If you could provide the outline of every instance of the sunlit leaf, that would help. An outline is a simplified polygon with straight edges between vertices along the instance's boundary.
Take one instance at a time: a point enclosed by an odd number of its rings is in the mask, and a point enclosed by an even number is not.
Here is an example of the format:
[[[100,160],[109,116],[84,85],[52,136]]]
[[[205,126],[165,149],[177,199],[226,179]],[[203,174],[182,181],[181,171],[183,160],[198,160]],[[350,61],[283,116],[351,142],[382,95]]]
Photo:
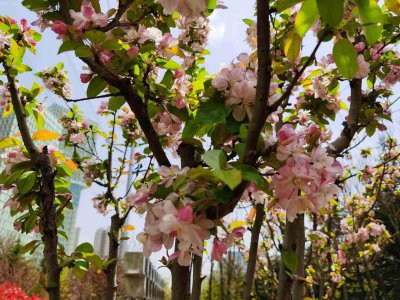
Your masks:
[[[345,39],[341,39],[335,43],[333,50],[333,54],[334,60],[340,72],[343,77],[348,79],[352,79],[356,73],[358,69],[357,51],[355,49],[353,45],[349,40]]]
[[[299,34],[295,32],[290,32],[292,33],[289,33],[285,41],[284,47],[284,51],[285,55],[290,62],[294,62],[297,58],[299,54],[301,46],[302,40],[302,39]]]
[[[317,2],[318,10],[322,20],[330,26],[333,27],[337,26],[341,21],[343,17],[344,7],[344,0],[334,0],[336,1],[328,0],[317,0]]]
[[[123,226],[121,229],[122,232],[131,231],[135,230],[136,229],[135,226],[131,225],[125,225],[127,226]]]
[[[43,129],[36,132],[32,135],[33,140],[40,141],[44,141],[57,139],[61,136],[60,135],[54,132],[47,130]]]
[[[317,20],[318,18],[318,9],[317,5],[316,0],[305,0],[300,10],[297,14],[295,21],[295,32],[299,34],[301,38],[302,37],[303,37],[306,33],[313,25]]]
[[[365,36],[367,41],[370,45],[374,45],[380,38],[382,34],[383,26],[383,16],[382,12],[380,8],[375,0],[355,0],[358,8],[359,14],[363,27]]]
[[[0,140],[0,149],[3,149],[11,147],[21,146],[23,144],[21,140],[17,138],[13,137],[7,137]]]

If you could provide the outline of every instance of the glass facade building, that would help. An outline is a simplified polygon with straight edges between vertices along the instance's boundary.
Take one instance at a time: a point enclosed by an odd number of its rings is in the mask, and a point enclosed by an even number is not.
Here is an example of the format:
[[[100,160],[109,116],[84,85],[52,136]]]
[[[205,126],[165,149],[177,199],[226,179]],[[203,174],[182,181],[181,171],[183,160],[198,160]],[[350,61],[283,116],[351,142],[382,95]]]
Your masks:
[[[71,184],[69,188],[73,196],[72,200],[74,209],[65,211],[64,220],[64,227],[62,230],[67,233],[68,241],[60,236],[60,241],[64,246],[67,253],[72,252],[76,247],[78,240],[79,231],[76,227],[76,216],[79,205],[79,200],[81,192],[86,186],[81,173],[74,172],[74,176],[70,179]],[[20,240],[21,244],[25,244],[36,239],[40,239],[39,235],[34,233],[28,234],[23,234],[15,231],[13,225],[14,221],[19,215],[12,218],[8,207],[4,208],[4,204],[9,198],[11,194],[10,191],[0,191],[0,239],[6,239],[10,237]],[[68,111],[68,109],[56,104],[51,104],[45,111],[45,124],[43,128],[62,135],[63,129],[58,121],[60,116]],[[3,113],[0,109],[0,139],[11,136],[19,132],[18,126],[14,113],[7,118],[3,118]],[[56,140],[45,142],[37,142],[37,145],[43,144],[50,145],[54,147],[63,153],[66,158],[71,157],[73,152],[73,148],[64,148],[63,143]],[[28,125],[32,134],[38,130],[32,118],[28,118]],[[34,259],[39,260],[42,254],[39,248],[34,255]],[[0,160],[0,169],[3,169],[2,162]],[[0,153],[6,153],[7,149]]]

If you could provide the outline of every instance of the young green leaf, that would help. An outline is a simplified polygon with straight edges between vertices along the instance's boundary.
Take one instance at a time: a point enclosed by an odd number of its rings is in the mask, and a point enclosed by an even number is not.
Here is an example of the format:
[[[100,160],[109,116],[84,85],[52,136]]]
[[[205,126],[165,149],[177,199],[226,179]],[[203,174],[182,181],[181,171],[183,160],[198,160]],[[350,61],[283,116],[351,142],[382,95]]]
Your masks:
[[[355,0],[359,11],[359,15],[363,26],[365,36],[367,41],[370,45],[374,45],[380,38],[382,34],[383,26],[383,14],[380,8],[375,0]]]
[[[203,159],[205,163],[209,166],[214,169],[223,169],[226,165],[227,159],[224,151],[222,150],[209,150],[211,151],[207,151],[203,156]]]
[[[37,173],[34,171],[28,171],[26,172],[25,172],[18,177],[17,184],[17,188],[19,193],[24,195],[30,192],[33,188],[36,182],[37,178]]]
[[[301,36],[299,37],[303,37],[306,33],[313,25],[317,20],[318,18],[318,9],[317,5],[316,0],[305,0],[300,10],[297,14],[295,22],[295,32],[296,32]]]
[[[302,40],[302,39],[299,34],[295,32],[292,32],[288,34],[288,35],[284,45],[284,51],[285,55],[290,62],[294,62],[297,58],[299,54],[301,46]]]
[[[355,49],[353,45],[349,40],[345,39],[341,39],[334,44],[333,50],[333,54],[334,60],[340,72],[343,77],[348,79],[352,79],[356,73],[358,69],[357,51]]]
[[[20,146],[22,145],[22,141],[20,139],[13,137],[7,137],[0,140],[0,149],[4,149],[6,148]]]
[[[322,20],[330,26],[330,27],[334,27],[338,25],[341,21],[343,17],[344,7],[344,0],[334,0],[336,1],[328,0],[317,0],[317,2],[318,10]]]
[[[215,170],[212,172],[214,176],[221,180],[233,190],[235,188],[241,183],[242,179],[242,172],[239,170],[235,169],[232,169],[228,170]]]

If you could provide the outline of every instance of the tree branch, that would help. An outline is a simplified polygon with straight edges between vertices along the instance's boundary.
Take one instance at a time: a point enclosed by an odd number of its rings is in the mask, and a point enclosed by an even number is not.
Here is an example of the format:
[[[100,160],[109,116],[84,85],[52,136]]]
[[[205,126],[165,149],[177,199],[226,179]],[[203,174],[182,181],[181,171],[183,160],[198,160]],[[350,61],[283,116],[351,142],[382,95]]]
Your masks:
[[[123,15],[129,8],[132,4],[133,4],[134,0],[127,0],[125,1],[119,0],[119,6],[116,14],[111,22],[107,25],[98,29],[98,30],[103,32],[107,32],[111,30],[120,25],[120,20]]]
[[[87,64],[91,69],[94,72],[109,84],[119,89],[121,93],[125,98],[131,109],[135,114],[140,126],[159,165],[163,165],[169,167],[171,164],[159,140],[159,138],[152,124],[146,107],[141,98],[136,92],[130,78],[117,75],[106,68],[96,61],[94,57],[81,58],[81,60]],[[60,10],[66,21],[71,25],[71,18],[69,14],[68,0],[60,0]]]
[[[339,137],[328,146],[328,153],[332,156],[339,156],[351,143],[354,136],[360,127],[359,123],[359,119],[363,103],[362,90],[362,79],[354,79],[350,81],[351,93],[351,100],[348,119]]]
[[[116,96],[120,96],[123,94],[119,93],[115,93],[113,94],[107,94],[101,95],[94,97],[88,97],[76,99],[71,99],[63,97],[63,99],[67,102],[74,102],[74,103],[83,101],[96,99],[105,98]]]

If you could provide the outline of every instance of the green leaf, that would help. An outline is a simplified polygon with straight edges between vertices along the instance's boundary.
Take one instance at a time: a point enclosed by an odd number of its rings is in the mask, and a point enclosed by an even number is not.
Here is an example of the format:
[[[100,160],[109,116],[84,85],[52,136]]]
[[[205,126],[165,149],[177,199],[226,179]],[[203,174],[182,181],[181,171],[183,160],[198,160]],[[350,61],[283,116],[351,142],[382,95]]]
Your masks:
[[[124,105],[126,101],[124,97],[120,96],[116,96],[118,97],[111,97],[109,101],[108,108],[108,109],[112,111],[116,111]]]
[[[88,57],[92,57],[93,55],[93,54],[89,46],[85,45],[81,45],[83,46],[78,47],[75,51],[76,56],[79,57],[83,58]]]
[[[284,46],[284,51],[285,55],[290,62],[294,62],[297,58],[299,54],[301,46],[302,40],[302,39],[298,33],[291,31],[293,32],[288,33],[288,35],[285,41]]]
[[[334,44],[333,50],[333,54],[334,60],[340,72],[343,77],[348,79],[352,79],[356,73],[358,69],[358,65],[357,52],[352,44],[349,40],[345,39],[341,39]]]
[[[37,178],[37,173],[34,171],[27,171],[19,176],[17,182],[17,188],[19,193],[24,195],[32,191],[32,190],[35,185]]]
[[[105,33],[100,31],[93,30],[91,31],[86,31],[84,35],[84,37],[94,44],[99,44],[103,42],[106,38],[106,37]]]
[[[160,64],[160,67],[168,70],[175,70],[180,69],[183,67],[180,64],[172,60],[169,60],[164,63]]]
[[[21,140],[17,138],[13,137],[7,137],[0,140],[0,149],[3,149],[11,147],[21,146],[23,144]]]
[[[371,124],[366,127],[366,132],[369,137],[373,136],[375,132],[376,128],[377,127],[373,124]]]
[[[217,178],[221,180],[233,190],[234,189],[241,183],[242,179],[242,172],[239,170],[235,169],[232,169],[228,170],[213,170],[212,174]]]
[[[78,47],[82,46],[82,43],[80,41],[72,40],[68,40],[63,42],[59,49],[58,54],[62,54],[61,53],[77,49]]]
[[[98,269],[102,269],[103,265],[102,259],[97,255],[96,254],[88,253],[84,253],[83,258],[87,261],[92,264]]]
[[[100,77],[99,76],[95,76],[90,82],[87,89],[87,96],[90,97],[95,97],[97,96],[107,87],[107,83]]]
[[[250,26],[254,24],[254,20],[248,19],[244,19],[242,20],[246,25]]]
[[[173,87],[174,79],[174,75],[171,70],[167,70],[164,75],[162,81],[160,83],[164,85],[166,88],[171,89],[172,85]]]
[[[190,138],[197,134],[203,127],[209,124],[216,124],[220,123],[225,122],[226,118],[231,112],[231,108],[227,107],[223,104],[211,102],[207,102],[199,107],[196,116],[192,122],[187,122],[185,127],[183,131],[182,138]]]
[[[26,253],[32,250],[39,242],[38,240],[34,240],[25,245],[20,248],[19,253],[22,254]]]
[[[299,37],[303,37],[306,33],[313,25],[317,20],[318,18],[318,9],[317,5],[316,0],[305,0],[300,10],[297,14],[295,22],[295,32],[296,32],[301,36]]]
[[[282,11],[287,9],[293,6],[302,1],[303,0],[278,0],[277,3],[277,8],[278,12],[282,12]]]
[[[35,109],[36,110],[33,110],[34,121],[36,126],[38,130],[42,130],[44,128],[45,122],[44,118],[41,112],[40,111]]]
[[[93,253],[94,250],[92,245],[90,243],[86,242],[81,244],[75,249],[75,252],[92,253]]]
[[[207,9],[212,10],[214,10],[216,8],[217,4],[218,1],[216,0],[209,0],[207,4]]]
[[[268,184],[264,177],[259,173],[257,169],[251,166],[247,165],[237,165],[239,166],[235,166],[242,171],[242,176],[244,180],[255,183],[258,186],[262,188],[267,188]]]
[[[225,168],[227,160],[225,152],[222,150],[211,150],[206,152],[203,156],[203,160],[206,164],[212,168],[217,170]]]
[[[31,10],[37,11],[42,10],[48,10],[49,8],[49,4],[47,0],[23,0],[22,3],[25,7]]]
[[[334,27],[338,25],[341,21],[343,17],[344,7],[344,0],[317,0],[317,2],[318,10],[322,20],[326,23],[331,27]]]
[[[120,50],[122,48],[122,44],[119,43],[118,40],[114,39],[111,39],[106,41],[102,44],[102,48],[106,50]]]
[[[362,23],[367,42],[371,45],[374,45],[380,38],[382,34],[383,26],[383,14],[380,8],[375,0],[355,0],[359,11],[359,15]]]
[[[64,177],[71,177],[73,175],[73,171],[67,166],[62,164],[57,164],[56,168],[57,172],[57,176]]]
[[[295,273],[297,268],[298,262],[296,255],[292,250],[288,250],[290,251],[285,251],[283,255],[283,261],[287,269],[288,269],[293,273]]]

